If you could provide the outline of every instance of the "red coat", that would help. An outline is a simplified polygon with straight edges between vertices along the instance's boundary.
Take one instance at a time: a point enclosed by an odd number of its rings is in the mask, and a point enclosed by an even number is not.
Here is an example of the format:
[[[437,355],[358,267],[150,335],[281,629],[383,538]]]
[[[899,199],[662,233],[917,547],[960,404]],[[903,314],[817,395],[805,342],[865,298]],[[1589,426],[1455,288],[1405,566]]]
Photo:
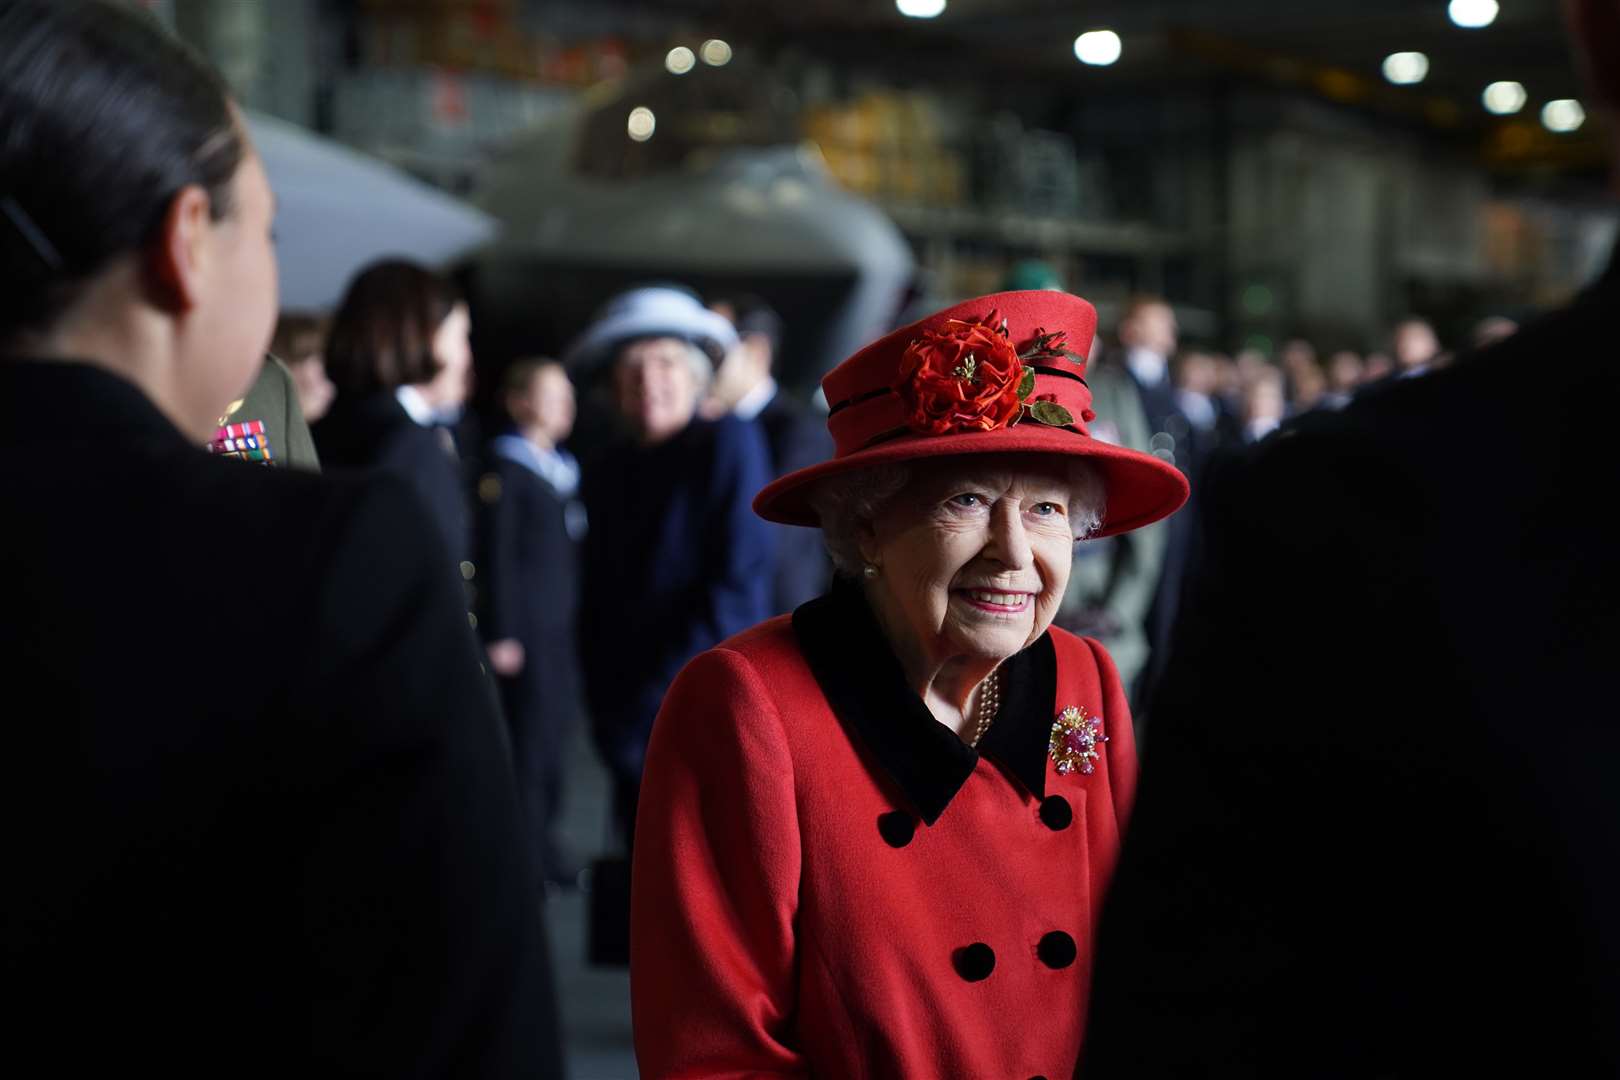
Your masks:
[[[675,680],[655,726],[642,787],[633,871],[632,998],[637,1055],[644,1078],[791,1075],[856,1080],[869,1077],[1057,1078],[1070,1076],[1079,1054],[1096,921],[1137,777],[1128,705],[1112,664],[1100,646],[1055,629],[1004,665],[1001,709],[978,754],[935,720],[909,688],[856,588],[842,587],[788,617],[775,618],[695,658]],[[1047,750],[1054,717],[1071,704],[1101,719],[1102,753],[1092,773],[1059,774]]]

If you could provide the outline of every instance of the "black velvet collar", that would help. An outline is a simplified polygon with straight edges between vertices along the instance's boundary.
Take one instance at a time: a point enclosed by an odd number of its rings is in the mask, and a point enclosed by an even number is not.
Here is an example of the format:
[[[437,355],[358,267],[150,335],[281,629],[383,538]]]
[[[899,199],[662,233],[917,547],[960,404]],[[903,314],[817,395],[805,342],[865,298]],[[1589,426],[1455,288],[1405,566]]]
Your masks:
[[[935,719],[909,685],[859,586],[839,580],[828,594],[802,605],[792,617],[800,647],[832,709],[855,738],[865,745],[928,826],[938,819],[974,769],[980,754]],[[980,744],[982,750],[1038,798],[1044,797],[1048,744],[1056,694],[1056,655],[1049,633],[1003,663],[1000,713]]]
[[[109,456],[133,445],[162,450],[187,450],[203,454],[201,447],[192,444],[134,384],[107,369],[81,362],[0,357],[0,441],[12,445],[46,442],[61,446],[84,442],[106,447]]]

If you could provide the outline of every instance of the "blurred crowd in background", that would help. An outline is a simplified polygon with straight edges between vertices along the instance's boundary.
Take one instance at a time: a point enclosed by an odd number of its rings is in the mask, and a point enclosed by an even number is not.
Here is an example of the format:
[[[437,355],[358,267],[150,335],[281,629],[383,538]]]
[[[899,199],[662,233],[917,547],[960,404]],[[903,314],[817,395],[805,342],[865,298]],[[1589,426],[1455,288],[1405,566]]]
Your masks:
[[[568,784],[568,740],[586,731],[613,781],[615,834],[627,843],[646,740],[663,691],[685,660],[769,615],[786,613],[826,589],[832,570],[817,531],[764,524],[748,508],[766,481],[829,456],[824,399],[783,388],[773,375],[781,345],[797,329],[755,295],[702,295],[679,284],[653,283],[610,298],[567,349],[568,363],[541,356],[511,358],[484,393],[476,395],[469,306],[450,279],[397,259],[362,271],[332,318],[285,317],[274,339],[324,465],[383,466],[406,476],[425,497],[466,582],[470,616],[485,643],[533,801],[530,821],[553,888],[572,889],[597,851],[568,851],[555,832]],[[1446,341],[1419,315],[1398,322],[1379,351],[1320,354],[1309,339],[1286,339],[1273,359],[1251,348],[1231,354],[1182,337],[1172,305],[1160,296],[1137,295],[1098,333],[1087,370],[1098,413],[1096,436],[1169,459],[1189,477],[1194,495],[1190,511],[1136,534],[1082,542],[1058,624],[1104,641],[1130,690],[1142,735],[1153,687],[1174,640],[1180,593],[1200,554],[1199,498],[1228,458],[1317,411],[1340,409],[1357,395],[1447,366],[1460,350],[1510,336],[1517,326],[1501,316],[1481,321],[1470,340]],[[1063,282],[1044,264],[1024,263],[1002,284],[1060,289]]]

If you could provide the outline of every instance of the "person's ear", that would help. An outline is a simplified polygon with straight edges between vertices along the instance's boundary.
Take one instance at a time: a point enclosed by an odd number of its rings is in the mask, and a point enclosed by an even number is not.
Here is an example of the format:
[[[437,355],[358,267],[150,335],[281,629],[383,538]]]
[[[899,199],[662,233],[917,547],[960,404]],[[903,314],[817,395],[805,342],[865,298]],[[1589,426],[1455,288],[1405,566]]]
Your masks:
[[[855,533],[856,544],[864,564],[869,567],[881,568],[882,563],[877,533],[874,523],[868,519],[855,524]]]
[[[175,195],[163,216],[156,239],[149,251],[149,267],[157,286],[160,303],[182,312],[195,307],[202,297],[207,275],[211,268],[209,243],[214,225],[211,201],[205,190],[197,185],[188,185]]]

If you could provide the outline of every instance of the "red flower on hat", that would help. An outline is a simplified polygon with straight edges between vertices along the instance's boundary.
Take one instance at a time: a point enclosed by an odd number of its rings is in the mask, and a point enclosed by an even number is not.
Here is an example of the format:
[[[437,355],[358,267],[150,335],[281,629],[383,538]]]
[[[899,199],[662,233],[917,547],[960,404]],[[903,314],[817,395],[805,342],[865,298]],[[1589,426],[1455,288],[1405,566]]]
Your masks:
[[[1027,392],[1024,364],[993,313],[980,321],[948,320],[938,329],[926,330],[909,344],[900,361],[897,381],[893,388],[905,406],[908,426],[914,432],[935,435],[966,431],[989,431],[1008,426],[1020,415]]]

